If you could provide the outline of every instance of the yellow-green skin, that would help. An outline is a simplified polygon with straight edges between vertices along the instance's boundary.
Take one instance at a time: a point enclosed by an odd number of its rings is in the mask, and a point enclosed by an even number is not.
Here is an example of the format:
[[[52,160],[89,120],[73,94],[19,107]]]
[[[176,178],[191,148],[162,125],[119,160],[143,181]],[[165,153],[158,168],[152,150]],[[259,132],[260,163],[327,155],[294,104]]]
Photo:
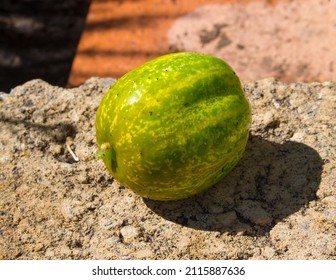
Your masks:
[[[156,58],[129,72],[122,77],[108,90],[98,109],[96,117],[96,133],[100,156],[115,179],[141,196],[156,200],[174,200],[186,198],[199,193],[209,188],[230,172],[242,156],[246,146],[251,118],[250,106],[244,94],[239,79],[227,63],[212,56],[194,53],[175,53]]]

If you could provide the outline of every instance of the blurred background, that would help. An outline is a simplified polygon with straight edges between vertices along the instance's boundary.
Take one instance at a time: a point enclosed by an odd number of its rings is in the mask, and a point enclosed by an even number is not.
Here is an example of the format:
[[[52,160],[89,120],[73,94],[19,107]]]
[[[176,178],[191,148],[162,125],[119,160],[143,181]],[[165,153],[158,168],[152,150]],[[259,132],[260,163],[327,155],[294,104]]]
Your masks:
[[[0,91],[8,92],[14,87],[34,78],[41,78],[55,85],[71,87],[79,85],[91,77],[119,77],[128,71],[148,60],[163,54],[178,51],[193,51],[211,54],[227,61],[234,69],[242,80],[255,80],[270,77],[286,82],[301,81],[307,82],[335,80],[336,54],[336,0],[138,0],[22,0],[18,1],[1,0],[0,9]]]
[[[89,6],[91,0],[0,0],[0,91],[8,92],[14,87],[34,78],[40,78],[47,81],[52,84],[62,86],[66,85],[69,77],[73,59],[75,55],[81,34],[84,29],[86,17]]]

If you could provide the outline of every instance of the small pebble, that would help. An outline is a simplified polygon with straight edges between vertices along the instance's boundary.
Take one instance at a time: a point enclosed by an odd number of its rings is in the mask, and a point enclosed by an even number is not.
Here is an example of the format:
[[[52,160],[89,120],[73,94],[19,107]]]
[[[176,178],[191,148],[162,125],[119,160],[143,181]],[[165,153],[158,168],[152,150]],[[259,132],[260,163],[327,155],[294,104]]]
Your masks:
[[[300,132],[295,132],[291,138],[289,139],[292,141],[298,142],[302,142],[304,139],[304,134]]]
[[[246,200],[242,202],[241,202],[236,209],[236,210],[243,218],[248,220],[254,224],[257,225],[264,226],[269,224],[273,221],[271,215],[256,202],[251,200]]]
[[[266,126],[268,126],[273,122],[274,116],[272,112],[271,111],[267,111],[264,115],[263,118],[263,120],[264,126],[268,127]]]
[[[138,228],[137,230],[134,226],[128,225],[130,226],[126,226],[121,229],[120,232],[122,236],[125,240],[130,240],[136,238],[139,234]]]

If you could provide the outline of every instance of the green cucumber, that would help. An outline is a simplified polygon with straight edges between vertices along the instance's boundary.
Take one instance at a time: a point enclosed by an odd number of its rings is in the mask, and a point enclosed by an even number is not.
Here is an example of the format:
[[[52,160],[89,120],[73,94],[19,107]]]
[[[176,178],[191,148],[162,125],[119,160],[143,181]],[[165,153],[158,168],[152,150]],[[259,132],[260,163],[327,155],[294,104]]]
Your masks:
[[[155,200],[172,200],[183,199],[202,192],[212,186],[230,172],[243,155],[247,142],[251,118],[251,112],[248,100],[245,96],[239,79],[229,65],[222,60],[209,55],[185,52],[165,55],[152,60],[132,70],[119,79],[105,94],[96,114],[96,135],[99,153],[109,171],[115,179],[141,196]]]

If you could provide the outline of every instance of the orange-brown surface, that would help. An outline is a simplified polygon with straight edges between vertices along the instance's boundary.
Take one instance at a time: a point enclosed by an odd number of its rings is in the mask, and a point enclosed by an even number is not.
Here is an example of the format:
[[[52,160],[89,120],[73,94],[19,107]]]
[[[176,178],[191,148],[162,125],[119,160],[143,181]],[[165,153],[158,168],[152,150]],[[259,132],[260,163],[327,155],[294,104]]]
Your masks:
[[[336,43],[336,18],[334,14],[336,7],[336,0],[178,0],[93,0],[87,17],[85,30],[82,35],[74,61],[68,83],[69,86],[75,86],[94,76],[119,78],[123,74],[146,61],[163,54],[178,51],[192,51],[206,53],[222,58],[231,65],[242,80],[255,80],[272,77],[285,82],[307,82],[335,80],[336,74],[336,54],[333,47]]]
[[[152,58],[169,52],[169,43],[167,37],[167,32],[176,19],[194,10],[198,7],[205,5],[223,3],[249,3],[259,0],[148,0],[119,0],[93,0],[89,12],[87,19],[86,27],[81,39],[73,65],[69,81],[70,86],[78,85],[93,76],[106,77],[119,77],[133,68]],[[266,1],[269,5],[279,2],[279,0]]]

